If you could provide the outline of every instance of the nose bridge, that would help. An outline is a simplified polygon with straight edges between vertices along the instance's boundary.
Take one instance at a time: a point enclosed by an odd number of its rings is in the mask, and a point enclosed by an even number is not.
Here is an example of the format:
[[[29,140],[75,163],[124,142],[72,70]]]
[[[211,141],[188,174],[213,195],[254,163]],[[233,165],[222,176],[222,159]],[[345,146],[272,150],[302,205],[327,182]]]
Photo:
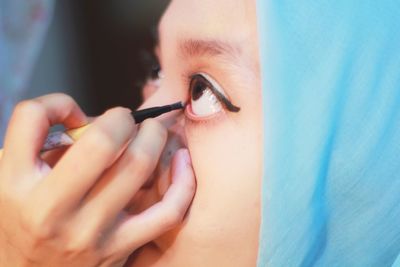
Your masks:
[[[181,96],[177,95],[175,91],[172,86],[167,84],[168,81],[164,79],[161,80],[156,83],[152,82],[148,82],[145,86],[146,87],[153,87],[151,91],[152,91],[152,93],[147,95],[143,95],[144,101],[140,107],[140,109],[147,108],[155,106],[159,106],[163,105],[170,104],[180,101],[182,101],[185,99],[181,99],[180,100]]]
[[[172,94],[171,91],[160,87],[150,96],[140,105],[139,109],[149,108],[152,107],[165,105],[175,103],[179,101],[183,101],[183,99],[178,99],[178,97]],[[175,111],[169,112],[158,117],[156,119],[164,125],[168,129],[173,126],[176,127],[175,124],[179,124],[183,117],[183,110],[179,110]]]

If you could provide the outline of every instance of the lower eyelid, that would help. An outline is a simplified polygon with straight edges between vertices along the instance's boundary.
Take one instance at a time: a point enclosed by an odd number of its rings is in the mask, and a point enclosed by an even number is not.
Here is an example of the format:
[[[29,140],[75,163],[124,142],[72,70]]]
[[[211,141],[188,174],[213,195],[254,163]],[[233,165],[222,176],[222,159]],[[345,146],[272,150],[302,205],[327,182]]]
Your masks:
[[[220,116],[226,112],[223,109],[220,111],[216,113],[212,114],[208,116],[198,116],[193,113],[192,108],[190,102],[186,105],[184,112],[186,118],[191,121],[195,123],[198,122],[206,122],[211,121],[216,118]]]

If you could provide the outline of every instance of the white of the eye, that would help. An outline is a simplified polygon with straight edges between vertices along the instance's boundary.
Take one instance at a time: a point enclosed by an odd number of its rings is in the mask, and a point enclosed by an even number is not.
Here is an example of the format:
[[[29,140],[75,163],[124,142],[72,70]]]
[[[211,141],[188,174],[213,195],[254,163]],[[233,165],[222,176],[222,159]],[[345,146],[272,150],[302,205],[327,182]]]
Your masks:
[[[205,89],[202,95],[199,99],[195,100],[191,100],[191,105],[192,111],[195,115],[204,117],[207,116],[214,114],[222,110],[222,106],[216,96],[212,93],[211,89]]]

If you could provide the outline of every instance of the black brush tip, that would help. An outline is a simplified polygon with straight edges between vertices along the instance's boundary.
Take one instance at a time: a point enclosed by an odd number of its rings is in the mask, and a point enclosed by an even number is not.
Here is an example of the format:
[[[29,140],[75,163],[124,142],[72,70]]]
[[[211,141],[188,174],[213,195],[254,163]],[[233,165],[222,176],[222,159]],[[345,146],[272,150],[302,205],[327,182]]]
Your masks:
[[[182,109],[186,106],[185,105],[182,101],[178,101],[180,102],[177,102],[173,104],[170,105],[171,109],[174,110]]]

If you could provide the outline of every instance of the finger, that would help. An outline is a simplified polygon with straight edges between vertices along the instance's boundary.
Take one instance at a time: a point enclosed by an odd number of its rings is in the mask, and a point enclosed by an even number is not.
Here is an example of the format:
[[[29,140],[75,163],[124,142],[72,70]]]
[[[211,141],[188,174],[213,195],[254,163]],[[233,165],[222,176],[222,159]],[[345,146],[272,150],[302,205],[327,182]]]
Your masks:
[[[122,108],[115,108],[108,111],[93,122],[79,140],[73,145],[69,149],[57,163],[48,177],[42,181],[36,191],[39,198],[42,194],[46,199],[53,199],[51,205],[55,205],[64,209],[69,209],[76,206],[88,192],[102,174],[118,157],[126,147],[136,130],[134,122],[129,110]]]
[[[48,114],[48,120],[51,125],[62,123],[67,129],[80,127],[88,123],[89,118],[85,115],[73,98],[65,94],[57,93],[47,95],[35,98],[34,100],[40,103],[46,107],[50,112]],[[65,108],[61,109],[60,110],[60,106],[64,106]],[[60,118],[63,120],[60,123]]]
[[[191,164],[189,153],[187,149],[179,149],[174,157],[172,168],[172,183],[162,200],[140,214],[130,216],[120,224],[114,234],[111,238],[109,244],[111,250],[118,251],[125,251],[130,252],[147,243],[153,240],[165,232],[178,225],[184,217],[194,196],[196,187],[195,178]]]
[[[162,197],[168,189],[168,188],[171,183],[171,179],[170,172],[172,159],[175,154],[175,152],[181,148],[185,147],[182,140],[181,134],[173,130],[174,127],[171,127],[168,132],[168,137],[167,142],[161,155],[159,161],[155,170],[142,186],[138,192],[132,197],[128,204],[125,208],[125,210],[132,214],[136,214],[139,213],[153,205],[157,202],[161,200]]]
[[[109,225],[124,208],[132,197],[140,188],[154,170],[166,142],[167,136],[166,130],[160,123],[155,120],[150,119],[143,122],[135,138],[114,165],[106,171],[102,178],[93,188],[83,202],[83,206],[78,217],[82,218],[82,222],[85,218],[92,217],[97,218],[97,225],[91,225],[92,230],[98,232]]]
[[[62,157],[69,148],[69,146],[65,146],[56,149],[44,152],[40,155],[41,159],[45,162],[51,167],[49,168],[53,168],[56,164]]]
[[[33,167],[46,137],[50,126],[56,124],[63,124],[67,127],[78,127],[86,124],[87,120],[85,115],[73,99],[69,96],[62,94],[52,94],[30,100],[26,100],[19,103],[14,110],[6,135],[5,141],[4,154],[5,159],[14,162],[18,162],[18,166],[22,166],[30,168]]]

